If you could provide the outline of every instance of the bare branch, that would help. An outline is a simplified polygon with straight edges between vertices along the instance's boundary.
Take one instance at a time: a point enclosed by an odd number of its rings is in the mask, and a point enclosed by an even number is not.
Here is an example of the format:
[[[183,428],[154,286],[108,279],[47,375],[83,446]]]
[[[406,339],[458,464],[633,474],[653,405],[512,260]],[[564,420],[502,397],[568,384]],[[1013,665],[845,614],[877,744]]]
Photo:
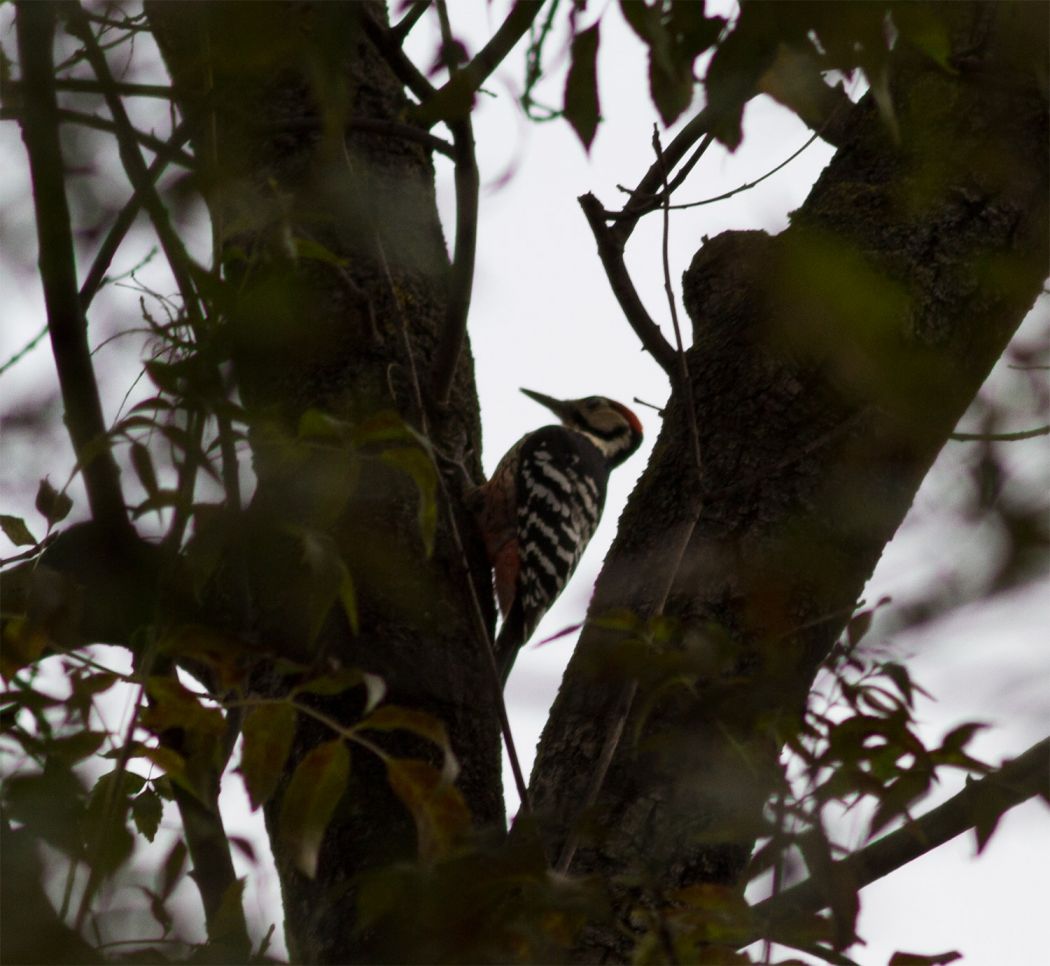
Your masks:
[[[543,5],[543,0],[516,0],[509,14],[489,41],[465,67],[451,75],[447,83],[433,94],[423,105],[420,112],[421,118],[428,126],[469,113],[473,97],[491,73],[506,57],[512,48],[529,29]]]
[[[98,251],[79,292],[81,309],[85,314],[103,282],[107,271],[118,248],[142,207],[142,193],[136,189],[114,220]],[[155,184],[162,172],[178,153],[180,148],[190,137],[191,130],[188,123],[183,122],[173,133],[168,142],[168,149],[159,152],[147,172],[150,185]]]
[[[631,193],[632,200],[638,199],[637,211],[633,210],[631,201],[624,209],[624,218],[617,222],[611,233],[622,250],[642,214],[655,209],[656,205],[650,208],[644,207],[663,185],[665,165],[668,172],[674,169],[696,142],[708,134],[708,115],[706,109],[701,111],[688,122],[663,151],[663,158],[655,161]]]
[[[422,102],[427,100],[435,94],[435,88],[404,53],[399,43],[392,38],[390,33],[372,15],[369,9],[362,5],[360,9],[362,26],[366,34],[400,81]]]
[[[56,119],[61,122],[78,124],[108,133],[113,133],[117,130],[114,122],[108,119],[65,108],[58,108],[55,113]],[[163,139],[133,128],[133,134],[136,141],[144,147],[156,153],[165,152],[168,142]],[[0,120],[11,120],[22,121],[24,112],[21,108],[11,107],[0,108]],[[172,157],[172,161],[190,169],[194,168],[196,163],[192,155],[180,151]]]
[[[102,408],[90,356],[85,323],[77,292],[74,250],[64,178],[65,169],[58,133],[58,114],[54,83],[53,45],[55,8],[48,4],[23,3],[17,7],[16,30],[24,80],[26,110],[21,121],[31,171],[39,245],[39,262],[52,344],[69,433],[83,475],[92,515],[116,537],[130,533],[117,465],[108,446]]]
[[[1037,795],[1047,796],[1050,788],[1050,738],[1044,738],[1018,757],[1004,764],[995,772],[970,784],[946,802],[896,831],[874,842],[835,865],[860,889],[975,827],[981,814],[981,804],[991,795],[1000,813]],[[780,920],[806,911],[815,912],[826,906],[826,891],[814,879],[807,880],[757,904],[754,908],[755,915],[770,920]]]
[[[977,433],[951,433],[949,439],[956,441],[1017,441],[1046,435],[1050,435],[1050,424],[1030,430],[1006,433],[989,433],[985,434]]]
[[[390,28],[390,38],[400,45],[410,32],[428,8],[431,0],[415,0],[410,9],[397,24]]]
[[[699,433],[696,421],[696,409],[692,385],[683,343],[670,271],[669,248],[670,218],[669,199],[673,190],[668,181],[668,173],[665,167],[664,174],[664,187],[662,193],[663,226],[662,237],[662,258],[664,278],[664,285],[676,342],[679,381],[688,415],[698,482],[702,487],[703,471]],[[654,123],[653,134],[653,146],[658,160],[663,160],[664,155],[659,135],[659,128]],[[710,135],[704,142],[709,143]]]
[[[435,398],[442,406],[448,402],[465,338],[474,276],[480,180],[475,154],[472,124],[469,114],[447,122],[455,144],[456,232],[446,305],[446,316],[440,340],[435,352],[433,384]],[[452,36],[445,2],[438,0],[437,8],[440,17],[443,42],[446,51],[451,51]],[[450,58],[448,66],[453,79],[458,75]]]
[[[592,193],[581,196],[578,200],[598,245],[598,252],[611,287],[628,321],[640,339],[643,346],[670,376],[676,364],[676,354],[644,307],[626,269],[623,258],[623,246],[616,234],[606,226],[604,210],[601,204]]]

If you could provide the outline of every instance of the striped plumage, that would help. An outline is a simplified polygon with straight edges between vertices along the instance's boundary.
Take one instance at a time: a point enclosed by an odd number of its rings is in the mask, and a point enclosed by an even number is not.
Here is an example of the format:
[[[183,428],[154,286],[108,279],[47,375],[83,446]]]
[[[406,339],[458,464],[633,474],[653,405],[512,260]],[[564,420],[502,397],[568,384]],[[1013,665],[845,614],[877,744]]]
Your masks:
[[[549,425],[526,435],[506,453],[489,481],[476,491],[476,516],[494,572],[496,594],[504,621],[496,642],[497,659],[504,684],[520,649],[569,580],[598,525],[604,503],[609,472],[636,451],[642,440],[641,424],[633,412],[617,402],[598,396],[562,401],[527,390],[521,390],[559,416],[562,425]]]

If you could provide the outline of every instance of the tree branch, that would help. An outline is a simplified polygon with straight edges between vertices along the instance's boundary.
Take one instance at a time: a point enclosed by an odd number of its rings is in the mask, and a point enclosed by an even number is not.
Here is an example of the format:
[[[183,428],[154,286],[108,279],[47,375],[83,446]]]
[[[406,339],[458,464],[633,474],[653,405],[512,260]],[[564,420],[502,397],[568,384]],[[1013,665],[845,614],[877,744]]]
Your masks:
[[[61,122],[73,123],[108,133],[114,133],[116,129],[114,122],[108,119],[65,108],[58,108],[55,113],[56,119]],[[134,138],[139,144],[156,153],[165,151],[168,142],[163,139],[133,128]],[[0,120],[13,120],[22,122],[25,111],[20,107],[0,107]],[[191,154],[179,152],[172,157],[173,161],[191,170],[197,163]]]
[[[622,211],[624,216],[611,230],[611,234],[622,250],[641,216],[657,207],[659,200],[653,201],[664,182],[664,172],[673,170],[695,143],[708,134],[708,114],[705,108],[692,118],[672,140],[663,151],[662,160],[658,158],[650,167],[631,194],[631,199]]]
[[[956,441],[1017,441],[1046,435],[1050,435],[1050,425],[1024,431],[1005,433],[951,433],[949,439]]]
[[[19,53],[25,84],[25,112],[20,121],[30,166],[39,239],[39,263],[47,311],[51,343],[56,362],[68,430],[84,480],[93,517],[116,537],[131,533],[119,477],[119,470],[106,441],[106,429],[77,289],[74,249],[64,180],[65,170],[58,133],[58,114],[54,83],[53,43],[54,35],[54,9],[50,4],[20,3],[17,8],[16,27]]]
[[[389,31],[375,19],[370,10],[361,7],[361,21],[366,35],[375,46],[401,83],[405,86],[422,102],[426,101],[434,95],[436,90],[430,82],[418,69],[404,53],[399,43],[393,39]]]
[[[157,192],[135,138],[135,131],[118,92],[106,58],[79,3],[75,0],[62,7],[67,17],[69,31],[84,43],[86,56],[98,80],[107,105],[113,118],[115,134],[122,163],[131,184],[151,219],[174,276],[187,313],[194,324],[199,325],[202,319],[192,275],[192,262],[179,237],[172,227],[167,211]]]
[[[994,817],[1036,795],[1050,796],[1050,738],[1045,738],[1014,759],[1002,765],[996,772],[969,784],[951,799],[900,829],[874,842],[835,865],[848,881],[855,882],[859,889],[883,877],[976,826],[982,826],[982,817],[989,816],[987,805],[990,798],[994,805]],[[811,878],[755,905],[753,913],[768,920],[778,920],[806,912],[817,912],[826,906],[827,889]]]
[[[143,195],[137,188],[115,218],[93,261],[89,271],[79,291],[79,299],[82,311],[86,312],[102,284],[109,267],[116,252],[142,207]],[[190,138],[191,128],[187,122],[183,122],[176,129],[167,143],[169,148],[159,152],[147,171],[148,182],[153,185],[167,166],[177,155],[181,146]]]
[[[543,5],[543,0],[516,0],[509,14],[486,45],[465,67],[451,75],[447,83],[430,96],[421,107],[420,117],[428,127],[438,122],[469,114],[473,97],[496,67],[504,60],[514,46],[529,29]]]
[[[646,310],[630,278],[623,260],[623,247],[615,231],[606,227],[604,209],[593,193],[581,196],[578,200],[597,243],[599,255],[611,287],[629,323],[640,339],[644,348],[649,352],[664,371],[674,379],[673,371],[676,365],[676,353]]]
[[[390,28],[390,38],[400,46],[430,5],[430,0],[416,0],[398,23]]]
[[[433,383],[434,395],[441,406],[448,403],[459,359],[465,339],[474,276],[480,181],[475,152],[472,125],[469,114],[446,122],[453,136],[455,151],[456,235],[449,281],[445,320],[440,341],[435,352]],[[447,52],[451,50],[452,35],[444,0],[438,0],[437,7],[441,23],[443,45]],[[458,76],[450,57],[448,66],[453,80]]]

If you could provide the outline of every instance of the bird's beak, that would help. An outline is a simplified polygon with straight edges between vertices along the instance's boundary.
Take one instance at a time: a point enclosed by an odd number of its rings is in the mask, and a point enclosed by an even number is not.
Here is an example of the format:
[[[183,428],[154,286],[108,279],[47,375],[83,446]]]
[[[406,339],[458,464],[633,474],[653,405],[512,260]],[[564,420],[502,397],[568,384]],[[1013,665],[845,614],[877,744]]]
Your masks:
[[[569,413],[569,403],[525,388],[521,388],[521,392],[550,410],[560,419],[565,419]]]

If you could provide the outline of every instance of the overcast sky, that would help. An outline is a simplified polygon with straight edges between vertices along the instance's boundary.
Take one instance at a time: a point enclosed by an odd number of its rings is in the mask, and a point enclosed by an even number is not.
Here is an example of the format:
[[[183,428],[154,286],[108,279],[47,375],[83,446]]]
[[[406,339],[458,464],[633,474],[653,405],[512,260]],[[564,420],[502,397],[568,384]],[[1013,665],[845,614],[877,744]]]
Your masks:
[[[546,412],[517,391],[522,386],[563,397],[604,394],[635,407],[647,429],[644,448],[613,475],[604,520],[570,587],[544,620],[534,641],[580,621],[623,504],[643,468],[660,425],[655,411],[631,402],[636,397],[660,407],[669,393],[665,375],[640,348],[609,290],[575,197],[592,190],[609,208],[623,203],[617,184],[634,185],[652,161],[650,141],[655,112],[648,99],[644,52],[610,3],[604,15],[599,63],[604,120],[589,158],[566,123],[527,123],[515,102],[523,70],[520,50],[511,56],[490,84],[473,123],[483,181],[476,281],[469,324],[484,422],[484,465],[489,472],[516,438],[548,421]],[[972,836],[963,837],[863,891],[859,931],[869,942],[849,953],[862,966],[882,965],[897,948],[932,954],[958,948],[971,964],[1026,964],[1046,961],[1045,903],[1050,891],[1050,811],[1036,800],[1009,812],[988,849],[975,861]],[[877,623],[871,641],[911,658],[913,675],[938,699],[920,706],[923,737],[931,742],[962,721],[983,720],[993,725],[977,739],[976,752],[994,763],[1019,753],[1050,731],[1050,649],[1046,644],[1050,602],[1045,583],[963,609],[917,633],[883,640]],[[890,593],[896,605],[938,582],[972,580],[982,560],[997,552],[996,536],[960,519],[968,456],[965,443],[948,444],[900,533],[886,551],[867,593],[869,601]],[[43,324],[42,296],[30,269],[35,258],[22,144],[15,124],[0,124],[0,216],[5,252],[0,267],[4,325],[0,331],[0,364]],[[676,284],[703,238],[736,228],[781,231],[830,157],[832,150],[819,140],[770,180],[727,201],[676,215],[671,226],[672,277]],[[733,156],[713,146],[679,192],[676,202],[713,196],[757,178],[801,147],[811,135],[793,115],[761,96],[746,109],[744,143]],[[520,654],[507,693],[517,745],[528,775],[539,734],[574,643],[574,635]],[[25,515],[35,530],[43,530],[31,509],[36,479],[48,472],[57,486],[72,462],[58,426],[54,440],[3,440],[1,512]],[[660,257],[660,218],[650,215],[631,238],[627,261],[641,295],[656,320],[668,319]],[[5,416],[53,397],[56,384],[46,343],[0,378],[0,400]],[[502,17],[506,2],[455,0],[450,6],[454,31],[476,52]],[[133,380],[127,355],[111,345],[97,355],[108,416],[112,417]],[[1046,438],[1011,445],[1010,468],[1019,481],[1045,489],[1049,483]],[[109,291],[93,325],[99,342],[138,315],[135,293]],[[993,374],[992,387],[1017,405],[1017,430],[1046,421],[1005,363]],[[250,880],[249,909],[264,924],[277,916],[275,874],[241,863]],[[248,815],[239,778],[227,778],[230,830],[263,843],[260,815]],[[1021,340],[1046,343],[1050,312],[1045,297],[1024,325]],[[419,64],[432,62],[435,34],[426,19],[410,38],[409,50]],[[452,238],[452,169],[438,160],[439,204]],[[155,61],[140,50],[133,79],[157,81]],[[856,843],[865,824],[852,817],[833,832],[845,843]],[[0,11],[3,47],[12,54],[11,6]],[[202,221],[186,228],[203,256],[209,235]],[[148,241],[138,234],[139,250],[121,254],[117,268],[134,265]],[[557,71],[546,100],[558,103],[563,75]],[[148,103],[137,107],[146,127],[157,127]],[[939,799],[957,790],[960,782],[944,783]],[[507,774],[508,810],[518,808]],[[102,179],[122,180],[116,168]]]

